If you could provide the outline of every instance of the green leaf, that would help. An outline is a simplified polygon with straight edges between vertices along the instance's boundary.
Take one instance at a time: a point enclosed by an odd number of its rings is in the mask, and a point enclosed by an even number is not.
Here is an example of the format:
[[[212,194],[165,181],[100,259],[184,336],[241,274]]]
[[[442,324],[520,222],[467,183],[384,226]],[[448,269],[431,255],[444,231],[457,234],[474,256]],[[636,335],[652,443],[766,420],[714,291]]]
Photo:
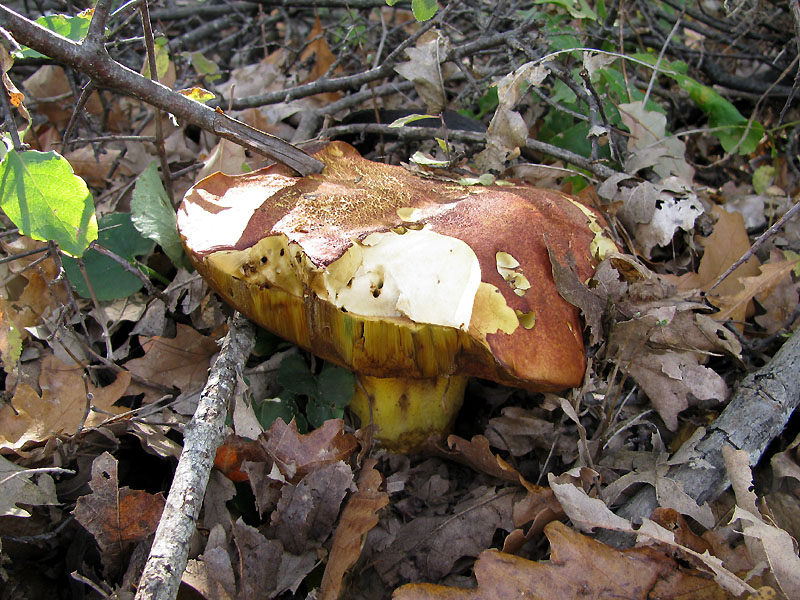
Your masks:
[[[435,15],[438,9],[438,3],[434,0],[412,0],[412,11],[416,20],[422,22],[429,20]]]
[[[344,409],[333,408],[314,401],[312,401],[306,406],[306,411],[309,423],[314,427],[317,428],[323,425],[325,421],[329,420],[342,418],[344,413]]]
[[[333,407],[342,409],[349,405],[355,390],[355,377],[352,371],[326,363],[317,379],[317,385],[320,403]]]
[[[136,228],[144,237],[152,240],[159,244],[176,267],[188,267],[189,263],[185,255],[176,223],[176,213],[172,206],[159,176],[157,163],[154,161],[140,174],[136,181],[131,200],[131,220]]]
[[[317,383],[301,355],[294,354],[284,358],[279,367],[276,376],[278,383],[287,392],[299,396],[306,396],[314,399],[317,395]]]
[[[163,37],[160,37],[154,40],[154,49],[157,73],[159,80],[163,79],[166,74],[169,67],[170,58],[167,43],[167,39]],[[141,73],[145,78],[150,78],[150,66],[149,59],[146,58]]]
[[[712,129],[711,133],[719,139],[726,153],[735,151],[741,155],[747,155],[754,152],[760,140],[764,134],[764,127],[755,119],[747,131],[748,120],[743,116],[734,105],[713,89],[685,76],[676,77],[680,86],[689,93],[690,97],[709,118],[709,125]]]
[[[598,21],[598,17],[594,11],[589,5],[587,0],[535,0],[534,4],[554,4],[565,8],[573,18],[581,19],[588,18],[595,21]]]
[[[436,159],[428,156],[422,152],[417,151],[410,158],[411,161],[415,163],[420,165],[429,166],[435,168],[440,168],[447,167],[450,163],[449,161]]]
[[[775,167],[770,165],[762,165],[754,171],[752,179],[753,186],[757,194],[763,195],[766,194],[769,187],[773,183],[776,171]]]
[[[56,152],[23,151],[9,150],[0,165],[0,207],[23,234],[36,240],[57,242],[61,250],[73,256],[81,256],[92,241],[98,238],[98,228],[93,199],[84,181],[74,174],[70,163]]]
[[[256,418],[264,429],[268,430],[277,418],[281,418],[286,424],[295,418],[299,433],[307,432],[307,424],[296,402],[292,398],[285,399],[278,397],[253,403],[253,407]]]
[[[142,286],[142,281],[113,260],[92,249],[86,252],[83,259],[88,276],[97,299],[101,301],[124,298],[138,291]],[[100,228],[98,239],[100,245],[134,264],[135,257],[151,251],[154,245],[152,241],[142,237],[134,226],[129,213],[115,213],[103,216],[99,222]],[[63,265],[68,277],[75,290],[83,297],[90,297],[89,289],[75,259],[63,257]]]
[[[93,13],[93,9],[88,9],[73,17],[61,14],[44,16],[36,19],[36,23],[54,32],[75,42],[81,42],[87,34]],[[23,46],[22,50],[17,54],[21,58],[42,58],[44,55],[30,48]]]
[[[196,72],[199,76],[204,77],[211,81],[221,78],[220,70],[217,64],[205,57],[201,52],[197,51],[191,53],[190,56],[191,63]]]

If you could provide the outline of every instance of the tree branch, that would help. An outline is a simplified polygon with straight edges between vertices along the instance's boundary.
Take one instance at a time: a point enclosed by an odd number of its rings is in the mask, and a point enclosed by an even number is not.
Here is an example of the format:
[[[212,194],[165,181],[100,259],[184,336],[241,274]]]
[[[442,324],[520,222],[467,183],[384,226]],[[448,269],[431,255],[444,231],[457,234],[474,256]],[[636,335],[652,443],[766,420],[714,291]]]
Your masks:
[[[53,59],[88,75],[96,86],[106,88],[133,96],[162,110],[172,113],[175,117],[286,165],[303,175],[320,172],[322,168],[322,163],[300,149],[276,137],[258,130],[225,114],[186,97],[129,69],[112,59],[101,44],[93,44],[88,40],[82,44],[78,44],[45,28],[0,4],[0,26],[10,32],[18,43],[24,44]]]

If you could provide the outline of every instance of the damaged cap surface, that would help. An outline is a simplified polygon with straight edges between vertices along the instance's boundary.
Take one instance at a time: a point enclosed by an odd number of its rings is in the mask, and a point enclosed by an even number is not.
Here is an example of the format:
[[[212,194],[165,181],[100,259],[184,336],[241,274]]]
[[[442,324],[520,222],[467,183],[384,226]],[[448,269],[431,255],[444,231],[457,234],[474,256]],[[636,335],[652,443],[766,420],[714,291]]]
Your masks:
[[[562,262],[571,253],[582,281],[592,275],[600,231],[596,214],[563,193],[520,185],[471,187],[415,176],[402,168],[368,161],[347,144],[334,141],[314,156],[327,165],[322,173],[299,178],[272,167],[236,177],[215,173],[189,190],[178,213],[178,225],[191,261],[220,295],[255,322],[333,362],[365,374],[381,377],[428,377],[467,374],[539,391],[579,385],[585,361],[578,310],[559,296],[553,280],[547,247]]]

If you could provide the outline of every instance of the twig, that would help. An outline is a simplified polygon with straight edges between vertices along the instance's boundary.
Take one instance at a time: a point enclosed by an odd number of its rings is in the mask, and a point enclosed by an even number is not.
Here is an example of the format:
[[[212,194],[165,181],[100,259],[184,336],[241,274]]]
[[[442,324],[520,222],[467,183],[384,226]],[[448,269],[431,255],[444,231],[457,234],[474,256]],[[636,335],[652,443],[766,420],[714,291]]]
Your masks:
[[[409,127],[393,128],[385,125],[369,123],[371,124],[354,124],[332,127],[327,130],[328,135],[332,138],[347,134],[363,132],[395,137],[404,140],[432,139],[441,134],[441,130],[437,128],[419,127]],[[602,179],[607,179],[618,172],[600,163],[596,163],[571,151],[528,137],[525,148],[551,156],[590,171]],[[451,141],[486,143],[486,133],[457,130],[450,129],[448,134]]]
[[[174,198],[172,180],[170,176],[169,163],[166,152],[163,128],[163,111],[155,110],[155,133],[156,141],[155,145],[157,150],[161,167],[161,176],[170,204],[174,205]],[[140,0],[139,2],[147,56],[151,80],[155,83],[159,82],[154,38],[149,13],[148,0]]]
[[[791,207],[781,218],[759,237],[756,240],[744,255],[729,267],[719,278],[708,291],[709,293],[717,287],[732,273],[740,266],[752,257],[764,243],[780,229],[783,225],[797,214],[800,210],[800,201]]]
[[[90,77],[95,85],[133,96],[178,118],[284,164],[304,175],[321,171],[323,166],[321,162],[281,139],[253,128],[217,110],[190,99],[142,76],[112,59],[101,44],[91,43],[89,36],[80,45],[37,24],[0,3],[0,27],[5,28],[19,41],[56,61],[68,65]]]
[[[212,368],[195,414],[184,431],[184,446],[150,553],[139,583],[135,600],[173,600],[177,594],[182,575],[186,567],[191,538],[194,533],[216,451],[224,439],[227,407],[234,394],[238,372],[244,364],[254,345],[254,329],[250,322],[237,313],[229,324],[229,330],[217,360]]]

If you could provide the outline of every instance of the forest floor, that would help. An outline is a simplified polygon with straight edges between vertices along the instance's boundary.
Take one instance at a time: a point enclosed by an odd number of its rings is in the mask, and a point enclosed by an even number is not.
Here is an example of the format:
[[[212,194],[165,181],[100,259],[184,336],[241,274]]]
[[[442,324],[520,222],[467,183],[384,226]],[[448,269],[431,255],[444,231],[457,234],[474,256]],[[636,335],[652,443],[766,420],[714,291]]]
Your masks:
[[[406,600],[458,598],[800,598],[800,423],[793,413],[799,402],[800,220],[796,216],[800,186],[800,2],[538,0],[401,1],[390,7],[382,0],[167,0],[120,3],[61,0],[10,1],[0,7],[2,89],[0,319],[3,397],[0,403],[0,600],[110,598],[394,598]],[[187,190],[216,171],[242,176],[280,160],[303,175],[315,169],[314,159],[227,117],[313,152],[329,139],[346,141],[370,160],[404,167],[409,178],[494,193],[524,184],[570,194],[602,215],[618,251],[593,257],[594,276],[582,278],[553,255],[538,286],[552,286],[580,312],[587,361],[580,387],[541,394],[472,378],[452,433],[411,454],[388,453],[346,407],[358,383],[350,374],[233,315],[184,255],[174,216]],[[155,585],[161,543],[171,543],[167,580]],[[511,287],[527,265],[499,268]],[[183,515],[190,527],[169,525]]]

